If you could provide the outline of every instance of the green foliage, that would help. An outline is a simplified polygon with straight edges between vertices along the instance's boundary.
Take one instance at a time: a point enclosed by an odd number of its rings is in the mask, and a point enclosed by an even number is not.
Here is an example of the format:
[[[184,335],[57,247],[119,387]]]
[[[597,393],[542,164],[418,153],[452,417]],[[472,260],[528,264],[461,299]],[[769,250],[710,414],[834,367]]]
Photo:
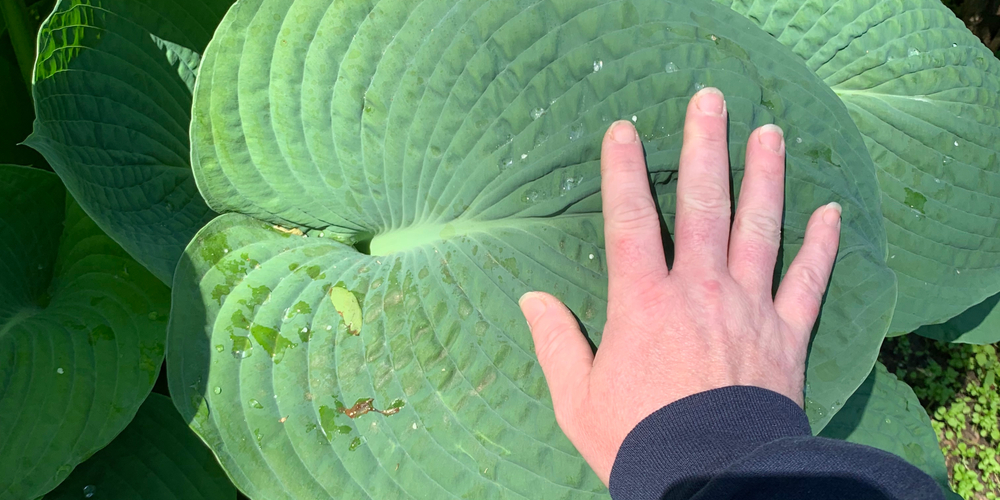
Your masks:
[[[504,4],[491,9],[444,1],[420,6],[423,21],[412,23],[414,5],[404,2],[379,7],[282,1],[242,1],[228,13],[204,55],[193,102],[192,163],[199,187],[212,209],[228,212],[197,233],[175,274],[168,366],[175,401],[242,490],[255,497],[395,496],[417,491],[487,497],[504,494],[587,497],[606,495],[604,488],[558,430],[516,299],[528,289],[551,289],[575,311],[596,345],[604,320],[606,276],[599,197],[599,137],[613,119],[635,116],[668,228],[673,225],[673,196],[686,100],[702,85],[717,85],[727,94],[733,158],[742,159],[746,138],[754,127],[774,121],[801,139],[789,146],[783,268],[799,248],[808,216],[822,199],[845,203],[843,270],[835,275],[810,355],[807,412],[820,429],[869,373],[894,305],[894,278],[884,264],[885,249],[875,172],[862,139],[838,96],[782,46],[735,14],[714,4],[650,1],[572,6]],[[343,437],[326,425],[323,408],[333,408],[336,397],[408,402],[397,415],[329,422],[355,429]],[[349,332],[337,297],[357,296],[364,318],[357,338]],[[320,59],[304,57],[309,46],[328,48]],[[734,160],[735,185],[739,185],[743,163]],[[277,424],[284,414],[295,426]]]
[[[25,167],[0,166],[0,261],[5,263],[0,274],[0,394],[0,498],[16,500],[39,497],[60,483],[76,465],[109,443],[131,420],[152,387],[162,361],[169,303],[168,290],[99,229],[65,193],[55,174]]]
[[[884,365],[877,362],[870,375],[819,435],[873,446],[900,456],[935,478],[947,495],[952,493],[948,486],[948,475],[943,456],[929,418],[913,391],[905,382],[897,379],[895,375],[888,373]]]
[[[997,306],[1000,301],[1000,293],[990,297],[947,322],[940,324],[924,326],[914,332],[919,335],[938,340],[952,342],[976,344],[988,344],[1000,342],[1000,310]]]
[[[167,478],[208,470],[221,495],[233,496],[205,450],[164,416],[165,398],[151,398],[128,428],[159,367],[167,302],[161,282],[173,284],[168,360],[172,402],[241,489],[256,498],[518,497],[601,498],[607,493],[559,430],[515,299],[525,290],[546,289],[564,298],[596,345],[605,321],[606,283],[598,167],[600,137],[613,119],[631,118],[642,135],[654,190],[668,231],[672,226],[682,121],[686,101],[700,86],[715,85],[727,94],[734,187],[740,185],[745,139],[759,124],[778,123],[788,136],[788,170],[780,274],[800,247],[807,217],[816,206],[836,200],[845,207],[841,250],[807,360],[806,409],[815,431],[893,451],[943,479],[932,431],[960,444],[947,449],[955,488],[968,497],[996,473],[995,351],[969,346],[960,359],[897,374],[930,382],[913,388],[923,401],[935,400],[933,427],[907,386],[873,364],[883,337],[929,325],[918,333],[974,344],[997,340],[991,314],[1000,285],[1000,238],[996,236],[1000,127],[1000,65],[938,0],[890,0],[876,4],[843,0],[424,1],[241,0],[223,17],[233,0],[59,0],[41,28],[32,90],[37,114],[29,144],[43,153],[72,196],[49,174],[17,167],[0,167],[0,252],[21,265],[0,273],[0,388],[0,471],[0,499],[38,497],[123,430],[121,437],[79,468],[55,496],[124,491],[127,480],[142,498],[197,495],[107,473],[148,462]],[[0,160],[45,166],[45,162],[17,155],[31,111],[14,105],[0,121]],[[17,95],[19,65],[0,28],[0,94]],[[24,429],[32,415],[58,415],[43,431],[49,442]],[[45,1],[28,4],[29,12],[47,12]],[[170,459],[185,452],[196,458],[189,464]]]
[[[893,0],[875,4],[845,0],[718,0],[748,17],[802,58],[842,99],[863,136],[876,166],[889,247],[887,262],[899,278],[899,297],[889,334],[906,334],[923,325],[942,323],[1000,291],[1000,241],[994,228],[999,214],[992,209],[1000,197],[1000,183],[992,180],[999,168],[997,145],[1000,141],[1000,124],[996,110],[1000,108],[1000,63],[939,0]],[[831,14],[802,20],[802,12],[829,12]]]
[[[231,500],[236,497],[236,491],[208,449],[202,445],[174,409],[168,397],[152,393],[139,409],[134,419],[114,441],[78,467],[58,488],[45,496],[45,500],[76,500],[82,498],[129,498],[133,500]]]
[[[40,30],[33,91],[37,121],[27,144],[43,153],[69,191],[104,230],[159,279],[168,284],[183,247],[212,214],[199,195],[189,168],[188,127],[190,120],[190,89],[199,54],[207,43],[217,22],[233,0],[59,0]]]
[[[932,425],[948,460],[951,471],[951,485],[955,492],[967,499],[994,499],[1000,497],[1000,465],[997,461],[997,451],[1000,447],[1000,396],[997,391],[996,373],[1000,366],[995,345],[979,345],[947,344],[903,337],[894,342],[884,351],[892,360],[897,375],[911,382],[916,394],[932,415]]]

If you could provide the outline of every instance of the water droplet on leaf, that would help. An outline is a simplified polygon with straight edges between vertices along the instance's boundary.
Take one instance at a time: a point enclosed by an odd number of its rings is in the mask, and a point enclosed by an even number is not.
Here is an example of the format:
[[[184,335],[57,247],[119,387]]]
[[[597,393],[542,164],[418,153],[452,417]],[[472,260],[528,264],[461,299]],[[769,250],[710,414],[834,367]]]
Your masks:
[[[263,409],[263,406],[258,400],[254,399],[249,399],[248,401],[248,405],[253,408],[258,409]]]
[[[665,66],[665,72],[668,73],[674,73],[678,71],[678,69],[674,62],[668,62]]]
[[[56,373],[62,375],[60,374],[64,374],[64,369],[60,367],[61,368],[57,368]]]
[[[218,395],[219,394],[221,394],[222,390],[222,388],[218,386],[216,386],[213,392]]]
[[[83,487],[84,498],[92,498],[94,495],[96,491],[96,487],[93,485],[87,485]]]
[[[535,108],[530,111],[530,116],[532,120],[536,120],[540,118],[541,116],[545,114],[546,110],[543,108]]]
[[[631,121],[633,121],[633,123],[637,122],[637,117],[638,116],[634,115],[631,117]]]
[[[573,141],[578,139],[583,136],[584,131],[584,127],[582,123],[577,123],[571,127],[569,134],[569,140]]]
[[[920,52],[918,49],[910,47],[907,53],[909,57],[919,56]]]
[[[216,351],[221,353],[222,352],[224,351],[224,345],[222,344],[217,344],[215,347]]]
[[[595,60],[593,63],[593,72],[599,72],[603,67],[603,61],[601,60]]]
[[[698,82],[696,84],[695,82],[695,87],[696,91],[699,91],[705,88],[706,86],[705,84]]]
[[[573,177],[567,177],[563,182],[561,186],[561,191],[565,193],[573,189],[578,186],[582,179],[581,177],[580,179]]]

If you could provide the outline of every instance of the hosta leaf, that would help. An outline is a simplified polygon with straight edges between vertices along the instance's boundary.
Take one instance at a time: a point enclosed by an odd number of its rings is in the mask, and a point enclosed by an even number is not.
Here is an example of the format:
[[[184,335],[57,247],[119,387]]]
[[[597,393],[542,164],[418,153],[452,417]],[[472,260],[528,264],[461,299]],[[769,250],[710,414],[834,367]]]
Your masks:
[[[163,358],[163,344],[169,304],[168,289],[131,258],[96,226],[65,193],[58,178],[52,173],[24,167],[1,166],[0,175],[0,261],[5,263],[0,275],[0,423],[0,500],[36,498],[59,484],[75,466],[111,441],[129,422],[153,385]]]
[[[1000,163],[997,158],[1000,141],[1000,62],[939,0],[892,0],[875,3],[844,0],[719,0],[752,20],[801,57],[843,100],[862,133],[878,171],[889,249],[888,262],[899,278],[899,298],[889,333],[904,334],[924,325],[944,322],[1000,290]]]
[[[39,31],[39,54],[34,74],[35,131],[26,143],[43,154],[87,213],[137,260],[168,284],[181,251],[196,231],[213,216],[198,194],[189,166],[188,129],[190,114],[193,55],[202,51],[231,0],[60,0]]]
[[[821,428],[869,373],[895,303],[895,280],[887,267],[875,172],[861,137],[837,96],[782,46],[738,16],[714,4],[660,1],[514,2],[355,2],[254,0],[238,2],[228,13],[204,55],[195,91],[192,145],[194,174],[211,208],[228,213],[203,228],[187,249],[175,275],[168,366],[175,402],[242,490],[254,498],[375,498],[442,497],[593,498],[607,493],[555,424],[547,391],[516,299],[531,288],[554,292],[574,311],[596,345],[605,320],[606,280],[599,184],[600,139],[612,120],[627,117],[637,123],[666,225],[671,229],[683,114],[690,97],[702,85],[716,85],[727,94],[735,186],[740,184],[745,141],[753,127],[775,121],[804,140],[790,143],[782,266],[786,268],[799,248],[808,216],[817,206],[837,199],[846,207],[841,253],[809,359],[807,409],[815,428]],[[381,411],[398,400],[406,406],[388,416],[370,412],[352,419],[336,408],[369,403]]]
[[[939,483],[949,499],[959,499],[948,487],[948,474],[943,455],[929,417],[911,388],[907,384],[888,372],[882,363],[876,363],[875,368],[858,390],[823,430],[819,435],[875,447],[902,457],[931,476]]]
[[[1000,300],[1000,294],[997,294],[970,308],[961,314],[944,323],[921,327],[914,332],[922,336],[942,341],[973,344],[991,344],[1000,342],[1000,308],[996,308]]]
[[[153,392],[140,407],[134,419],[114,441],[78,467],[57,489],[45,496],[46,500],[93,498],[117,500],[219,500],[236,498],[236,491],[211,453],[190,429],[176,412],[169,398]]]

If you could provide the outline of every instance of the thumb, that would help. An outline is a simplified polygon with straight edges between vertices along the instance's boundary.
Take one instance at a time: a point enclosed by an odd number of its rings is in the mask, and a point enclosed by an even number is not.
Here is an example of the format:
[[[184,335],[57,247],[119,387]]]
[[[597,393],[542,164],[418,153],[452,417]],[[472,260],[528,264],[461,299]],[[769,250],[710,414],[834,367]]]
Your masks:
[[[563,418],[573,411],[574,394],[587,388],[594,355],[588,342],[581,332],[576,319],[566,306],[553,296],[542,292],[528,292],[518,302],[529,325],[538,359],[548,384],[557,418],[562,426]]]

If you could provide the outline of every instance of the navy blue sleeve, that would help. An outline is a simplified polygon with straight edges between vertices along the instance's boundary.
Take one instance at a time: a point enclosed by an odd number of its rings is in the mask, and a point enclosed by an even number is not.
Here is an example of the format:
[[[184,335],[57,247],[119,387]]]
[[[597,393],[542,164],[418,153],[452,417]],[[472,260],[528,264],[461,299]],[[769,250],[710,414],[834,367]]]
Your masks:
[[[762,388],[743,386],[732,386],[696,394],[668,405],[644,419],[628,434],[618,453],[610,475],[610,492],[614,500],[710,499],[715,500],[799,500],[870,499],[943,500],[943,494],[932,478],[895,455],[873,448],[831,439],[812,437],[806,414],[790,398]]]

